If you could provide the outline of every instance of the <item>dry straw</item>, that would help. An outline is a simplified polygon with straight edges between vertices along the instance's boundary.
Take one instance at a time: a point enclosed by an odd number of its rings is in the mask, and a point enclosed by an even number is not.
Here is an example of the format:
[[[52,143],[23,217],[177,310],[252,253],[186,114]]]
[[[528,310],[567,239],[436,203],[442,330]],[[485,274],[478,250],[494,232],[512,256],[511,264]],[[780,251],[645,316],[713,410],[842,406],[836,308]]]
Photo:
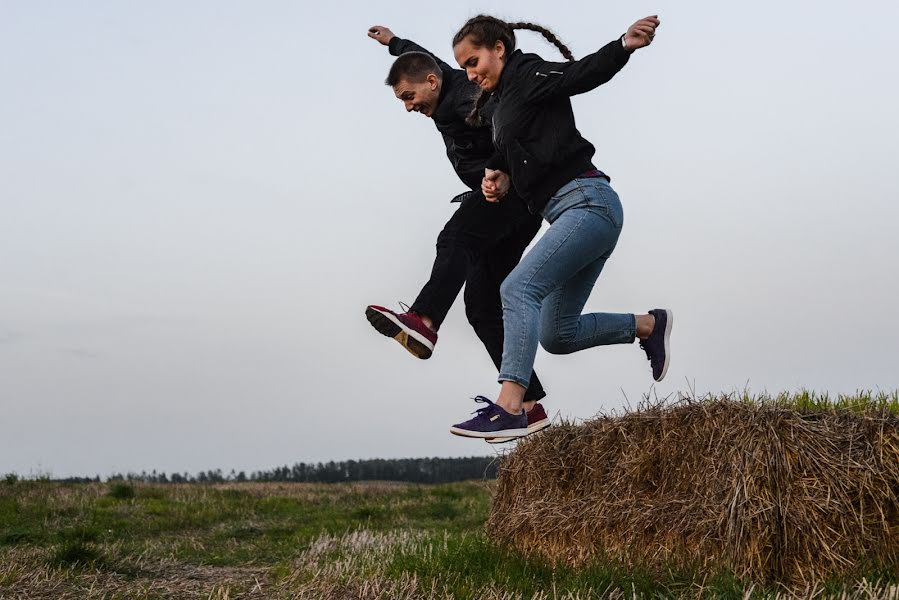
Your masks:
[[[487,531],[493,540],[524,554],[574,564],[606,560],[653,569],[700,569],[707,573],[729,571],[743,579],[769,583],[814,582],[830,577],[899,570],[899,425],[896,396],[841,398],[835,402],[806,395],[773,399],[729,398],[682,399],[672,405],[646,405],[620,416],[603,416],[580,425],[562,424],[523,441],[503,462]]]

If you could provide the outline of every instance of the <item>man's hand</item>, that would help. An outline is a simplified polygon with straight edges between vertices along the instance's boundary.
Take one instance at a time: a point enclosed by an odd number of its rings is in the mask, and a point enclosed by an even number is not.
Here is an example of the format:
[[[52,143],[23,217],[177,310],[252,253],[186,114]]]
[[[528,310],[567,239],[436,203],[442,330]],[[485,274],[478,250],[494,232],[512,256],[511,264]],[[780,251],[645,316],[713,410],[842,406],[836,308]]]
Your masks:
[[[624,45],[627,50],[632,51],[649,45],[653,40],[656,30],[660,23],[657,15],[653,15],[637,21],[628,29],[624,36]]]
[[[386,47],[395,36],[389,28],[377,25],[369,28],[368,31],[368,36],[377,41]]]
[[[498,202],[508,193],[511,183],[509,176],[502,171],[485,168],[485,176],[482,181],[482,191],[485,197],[488,202]]]

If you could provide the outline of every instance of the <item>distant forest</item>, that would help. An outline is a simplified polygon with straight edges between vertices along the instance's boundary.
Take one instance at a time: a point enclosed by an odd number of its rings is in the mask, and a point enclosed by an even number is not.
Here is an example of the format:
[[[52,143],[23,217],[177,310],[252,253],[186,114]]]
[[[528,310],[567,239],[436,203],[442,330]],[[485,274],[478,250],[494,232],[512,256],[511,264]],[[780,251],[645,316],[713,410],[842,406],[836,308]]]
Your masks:
[[[285,466],[272,469],[247,473],[243,471],[225,473],[220,469],[199,472],[195,475],[184,473],[147,472],[110,475],[108,481],[128,481],[163,484],[172,483],[276,482],[331,483],[374,480],[422,483],[445,483],[476,479],[496,479],[500,458],[491,456],[482,457],[442,458],[375,459],[319,463],[296,463],[291,467]],[[73,477],[59,480],[72,483],[100,481],[99,477],[91,478]]]

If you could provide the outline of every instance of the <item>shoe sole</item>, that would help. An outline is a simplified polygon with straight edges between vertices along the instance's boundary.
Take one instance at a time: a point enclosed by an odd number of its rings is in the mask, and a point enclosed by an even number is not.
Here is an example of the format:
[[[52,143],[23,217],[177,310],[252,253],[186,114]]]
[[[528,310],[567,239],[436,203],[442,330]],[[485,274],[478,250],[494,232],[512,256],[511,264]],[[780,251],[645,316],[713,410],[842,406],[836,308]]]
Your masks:
[[[663,380],[667,372],[670,361],[670,336],[673,324],[673,311],[666,309],[662,309],[665,310],[667,315],[665,332],[664,337],[664,346],[665,358],[661,374],[655,381],[659,382]]]
[[[488,438],[495,438],[498,436],[512,438],[517,438],[526,436],[529,432],[527,428],[502,430],[487,432],[471,431],[455,427],[451,427],[449,431],[453,434],[458,436],[483,439]]]
[[[549,418],[547,418],[528,426],[528,435],[541,431],[551,425]],[[520,438],[510,437],[497,437],[493,438],[486,438],[485,441],[491,444],[499,444],[508,442]]]
[[[383,335],[394,339],[408,351],[419,359],[429,359],[433,352],[434,345],[420,334],[402,324],[396,317],[369,307],[365,310],[367,319],[376,330]]]

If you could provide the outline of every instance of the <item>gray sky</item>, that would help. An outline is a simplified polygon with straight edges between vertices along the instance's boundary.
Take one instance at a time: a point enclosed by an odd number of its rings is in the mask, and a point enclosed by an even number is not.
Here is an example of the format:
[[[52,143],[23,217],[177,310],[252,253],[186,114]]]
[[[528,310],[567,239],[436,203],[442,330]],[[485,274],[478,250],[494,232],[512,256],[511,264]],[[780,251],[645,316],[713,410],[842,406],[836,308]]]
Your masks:
[[[673,364],[653,393],[664,396],[695,387],[698,392],[813,390],[835,393],[899,388],[896,301],[899,285],[898,107],[896,2],[651,3],[644,0],[572,8],[545,2],[446,3],[410,10],[409,3],[191,2],[0,2],[0,472],[101,475],[130,470],[257,469],[292,462],[351,458],[488,454],[485,443],[451,436],[446,429],[473,411],[472,395],[497,393],[494,367],[465,321],[460,298],[443,327],[434,358],[421,362],[372,330],[362,314],[367,303],[412,302],[429,271],[436,234],[453,211],[448,198],[461,191],[431,120],[406,112],[383,82],[392,57],[365,35],[368,25],[383,24],[452,61],[450,38],[467,18],[482,11],[553,28],[579,58],[616,38],[637,18],[658,12],[663,23],[653,47],[639,52],[611,83],[574,100],[579,129],[598,149],[595,164],[611,174],[626,213],[623,235],[586,308],[641,313],[657,305],[674,309]],[[637,345],[600,348],[558,358],[539,351],[536,366],[549,392],[547,411],[581,419],[634,402],[653,389],[647,361]],[[518,45],[552,59],[556,51],[528,32]]]

